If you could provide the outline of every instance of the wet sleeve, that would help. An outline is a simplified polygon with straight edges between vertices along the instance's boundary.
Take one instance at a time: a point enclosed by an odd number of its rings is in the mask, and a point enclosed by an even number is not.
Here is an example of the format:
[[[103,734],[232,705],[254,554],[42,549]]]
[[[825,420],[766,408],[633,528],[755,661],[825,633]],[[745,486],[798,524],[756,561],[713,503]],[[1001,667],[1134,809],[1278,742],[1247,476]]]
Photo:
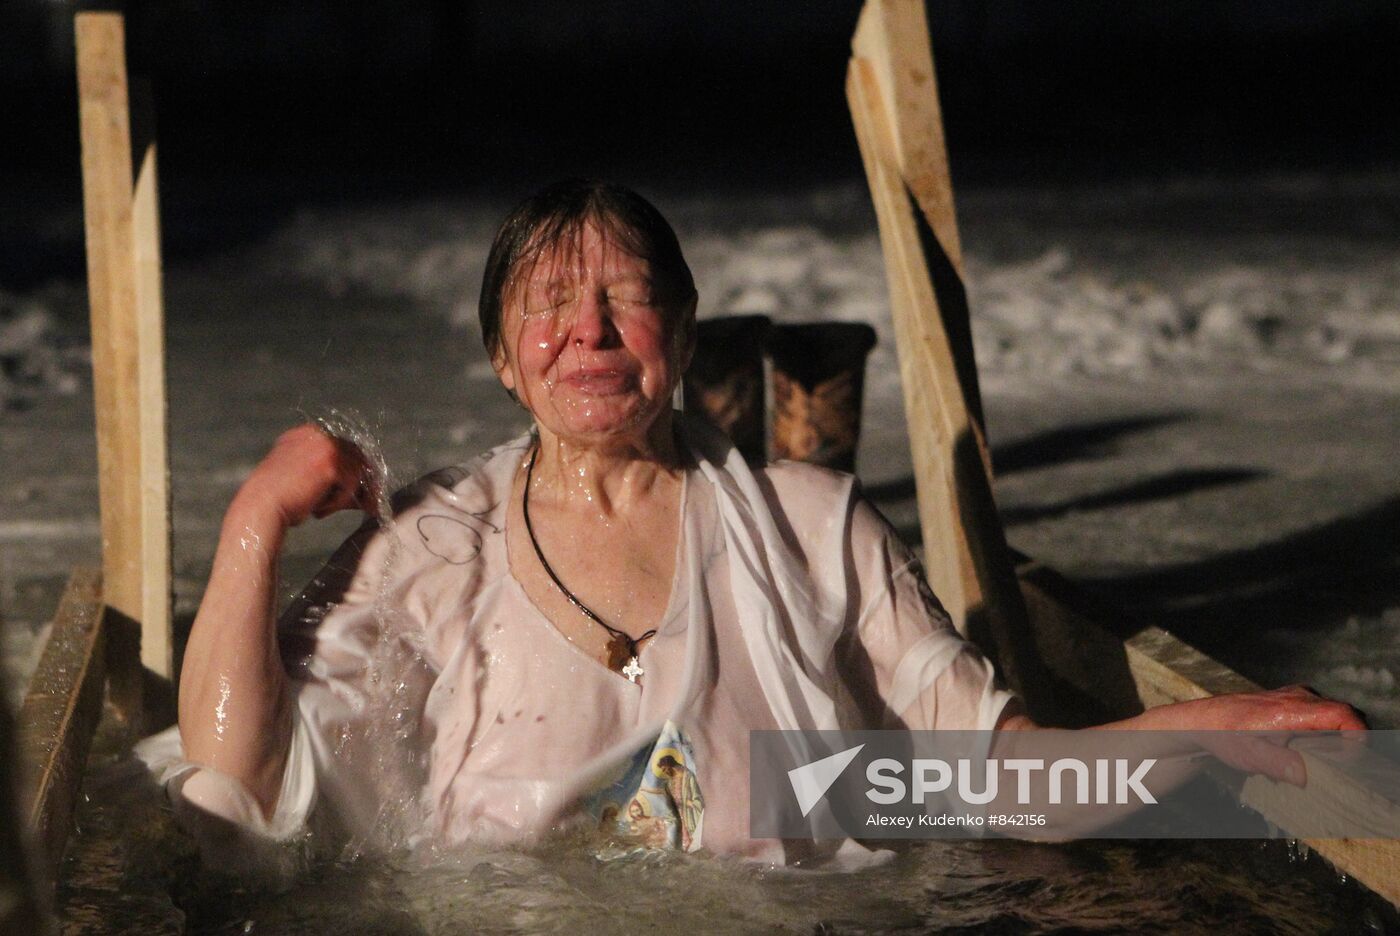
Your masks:
[[[406,810],[424,783],[427,739],[423,738],[423,708],[436,675],[424,658],[421,621],[414,611],[413,576],[395,565],[398,554],[391,534],[367,525],[347,541],[281,617],[278,638],[294,704],[292,741],[275,812],[268,818],[240,782],[177,758],[166,758],[162,778],[185,825],[204,841],[228,841],[231,830],[255,839],[289,841],[303,832],[314,809],[327,812],[334,827],[358,836],[383,824],[394,805]]]
[[[311,766],[309,741],[303,724],[298,720],[294,725],[288,763],[274,813],[269,818],[242,783],[217,771],[183,759],[178,725],[140,742],[135,750],[168,792],[178,823],[195,837],[204,855],[217,857],[218,868],[229,873],[276,877],[295,857],[281,847],[298,839],[315,801],[315,773]]]
[[[992,664],[956,631],[949,616],[928,585],[920,563],[881,515],[866,502],[860,499],[853,505],[850,523],[851,606],[854,612],[837,657],[845,680],[868,727],[901,727],[911,729],[993,729],[1012,695],[1001,687]]]

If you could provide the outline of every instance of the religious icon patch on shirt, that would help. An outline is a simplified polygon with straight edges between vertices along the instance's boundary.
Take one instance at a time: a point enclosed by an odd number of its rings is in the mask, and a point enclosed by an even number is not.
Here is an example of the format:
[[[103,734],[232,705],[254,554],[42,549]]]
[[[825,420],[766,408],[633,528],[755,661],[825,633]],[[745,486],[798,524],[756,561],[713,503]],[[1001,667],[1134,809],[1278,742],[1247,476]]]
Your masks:
[[[609,836],[625,842],[651,848],[668,848],[692,851],[700,849],[703,829],[704,803],[698,782],[693,749],[683,730],[669,719],[663,726],[655,742],[641,747],[621,768],[616,779],[589,798],[586,809],[597,819],[600,830]]]

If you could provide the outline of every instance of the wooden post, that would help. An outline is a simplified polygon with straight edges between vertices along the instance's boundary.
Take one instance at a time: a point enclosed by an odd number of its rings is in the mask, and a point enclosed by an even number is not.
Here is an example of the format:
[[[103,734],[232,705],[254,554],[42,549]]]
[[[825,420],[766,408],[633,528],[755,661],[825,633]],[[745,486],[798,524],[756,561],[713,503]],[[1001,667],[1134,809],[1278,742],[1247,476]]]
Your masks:
[[[48,643],[32,677],[19,716],[19,760],[23,769],[21,802],[24,817],[39,849],[44,872],[52,882],[67,840],[89,749],[102,709],[105,664],[103,619],[104,613],[100,576],[96,569],[75,569],[55,614]]]
[[[128,97],[123,16],[110,12],[86,12],[75,17],[85,216],[103,545],[103,579],[113,657],[111,694],[128,716],[139,710],[143,673],[132,658],[138,640],[141,664],[160,677],[172,678],[170,530],[162,303],[155,150],[152,139],[133,140]]]
[[[1033,715],[1051,716],[1049,680],[1039,659],[991,490],[991,467],[982,420],[966,297],[961,277],[962,260],[928,33],[921,0],[868,0],[857,27],[847,79],[847,95],[879,223],[897,340],[929,581],[959,628],[996,660],[1010,685],[1021,695]]]

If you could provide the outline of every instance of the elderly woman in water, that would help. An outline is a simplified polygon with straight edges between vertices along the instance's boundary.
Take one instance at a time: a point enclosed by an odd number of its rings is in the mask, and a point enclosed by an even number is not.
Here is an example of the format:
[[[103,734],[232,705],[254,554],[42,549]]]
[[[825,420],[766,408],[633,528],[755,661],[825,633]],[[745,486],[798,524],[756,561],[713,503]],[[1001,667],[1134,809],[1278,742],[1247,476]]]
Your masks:
[[[165,774],[177,807],[194,821],[212,816],[270,840],[293,837],[315,811],[357,836],[376,836],[393,844],[522,841],[577,821],[650,844],[791,862],[801,846],[749,835],[749,735],[753,730],[813,728],[1034,729],[985,660],[954,631],[910,552],[847,476],[792,462],[751,469],[720,434],[673,411],[671,400],[695,348],[697,291],[672,229],[649,202],[618,186],[573,181],[550,186],[518,206],[503,223],[489,255],[480,305],[483,340],[499,379],[534,419],[533,431],[464,465],[432,474],[397,495],[391,517],[376,517],[353,535],[279,622],[275,614],[278,555],[291,528],[342,509],[370,508],[375,493],[358,450],[310,425],[285,432],[243,485],[227,513],[210,581],[190,637],[180,687],[179,732],[184,754]],[[1173,704],[1116,724],[1122,728],[1360,729],[1355,712],[1299,688]]]

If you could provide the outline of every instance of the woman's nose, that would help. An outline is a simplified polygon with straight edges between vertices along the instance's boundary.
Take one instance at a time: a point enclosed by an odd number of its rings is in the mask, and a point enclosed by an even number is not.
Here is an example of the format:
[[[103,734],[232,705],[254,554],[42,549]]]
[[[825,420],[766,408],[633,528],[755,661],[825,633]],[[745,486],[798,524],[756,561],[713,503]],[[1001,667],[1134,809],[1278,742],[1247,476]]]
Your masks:
[[[571,344],[582,347],[597,347],[608,346],[616,340],[617,334],[605,294],[585,292],[579,301],[577,314],[570,333]]]

